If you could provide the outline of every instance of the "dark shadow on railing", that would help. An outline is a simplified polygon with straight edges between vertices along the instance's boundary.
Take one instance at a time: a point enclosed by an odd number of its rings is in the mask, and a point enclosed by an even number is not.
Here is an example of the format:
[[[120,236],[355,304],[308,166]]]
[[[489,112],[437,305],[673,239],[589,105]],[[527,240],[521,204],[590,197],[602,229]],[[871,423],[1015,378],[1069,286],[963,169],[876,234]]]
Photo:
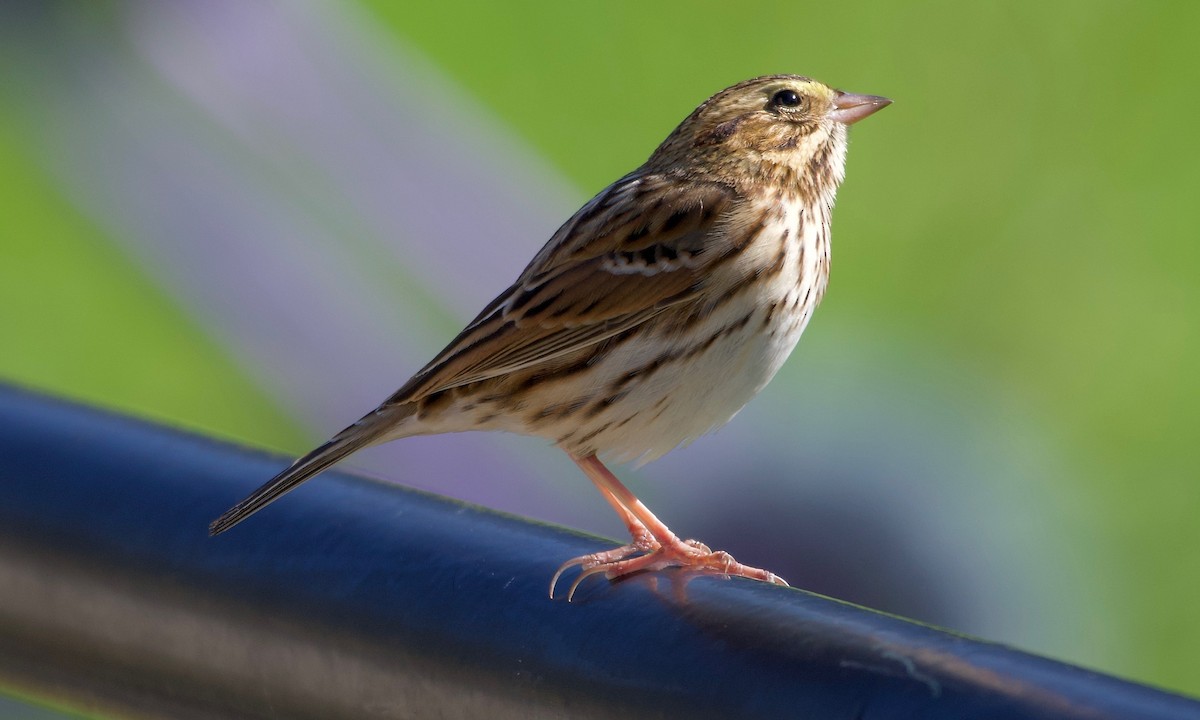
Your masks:
[[[1200,702],[798,591],[743,581],[700,578],[682,587],[671,572],[613,584],[597,579],[584,585],[573,604],[547,598],[547,581],[559,561],[597,548],[596,539],[356,477],[331,472],[218,539],[207,537],[207,522],[289,461],[0,386],[0,685],[69,705],[144,717],[195,718],[273,717],[624,718],[1200,718]]]

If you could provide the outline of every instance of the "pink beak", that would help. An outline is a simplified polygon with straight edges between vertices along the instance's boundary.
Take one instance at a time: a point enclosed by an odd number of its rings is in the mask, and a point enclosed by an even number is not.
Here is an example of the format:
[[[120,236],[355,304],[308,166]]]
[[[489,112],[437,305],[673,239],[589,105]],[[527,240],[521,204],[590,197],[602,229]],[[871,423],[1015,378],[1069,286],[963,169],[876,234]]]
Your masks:
[[[844,124],[849,125],[861,120],[889,105],[893,101],[885,97],[847,93],[839,91],[834,103],[835,109],[831,114],[833,119]]]

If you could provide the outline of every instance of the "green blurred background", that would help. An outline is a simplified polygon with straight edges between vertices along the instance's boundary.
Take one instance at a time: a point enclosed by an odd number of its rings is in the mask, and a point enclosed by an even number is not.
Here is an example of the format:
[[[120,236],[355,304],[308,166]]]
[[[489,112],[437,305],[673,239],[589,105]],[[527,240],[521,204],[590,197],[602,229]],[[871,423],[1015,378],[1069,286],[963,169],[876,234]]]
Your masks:
[[[327,6],[214,3],[205,11],[139,2],[18,4],[4,12],[0,64],[0,379],[256,445],[298,453],[389,393],[512,276],[577,204],[641,162],[682,117],[712,92],[753,75],[796,71],[856,92],[888,95],[896,104],[856,127],[835,220],[832,288],[796,354],[770,389],[726,430],[629,476],[676,529],[731,550],[754,565],[770,547],[809,562],[785,576],[797,584],[1192,695],[1200,695],[1200,522],[1200,322],[1197,117],[1200,112],[1200,4],[1119,2],[887,3],[624,3],[414,4],[364,0]],[[261,246],[264,259],[320,284],[327,251],[378,287],[341,340],[305,327],[302,313],[291,329],[351,363],[374,352],[384,380],[356,384],[356,371],[295,364],[273,385],[273,357],[299,358],[306,346],[273,340],[278,321],[239,326],[204,288],[246,285],[218,273],[224,248],[203,243],[239,225],[203,215],[180,221],[202,240],[188,246],[165,240],[175,206],[123,191],[129,176],[162,188],[214,172],[218,189],[227,165],[245,183],[243,217],[270,216],[289,228],[323,227],[319,243]],[[620,537],[585,481],[537,441],[455,440],[406,451],[430,456],[419,483],[380,460],[377,471],[398,480]],[[261,94],[231,92],[232,74],[257,61],[271,67],[238,87],[303,87],[328,149],[285,127],[275,134]],[[503,454],[530,485],[480,489],[434,476],[445,446]],[[434,237],[388,208],[433,186],[443,211],[485,229],[509,213],[503,242],[474,229]],[[412,155],[400,148],[371,163],[371,137],[420,145],[422,168],[456,167],[475,184],[388,180]],[[304,393],[327,381],[331,397],[355,396],[330,417],[301,412],[321,399]],[[366,206],[342,160],[350,156],[382,201]],[[356,97],[387,96],[377,122],[352,112]],[[419,144],[403,113],[412,111],[442,134]],[[157,160],[152,171],[118,165],[135,150]],[[286,47],[312,63],[272,62],[273,47]],[[157,141],[194,152],[196,165],[182,164]],[[328,289],[337,298],[365,288],[365,280]],[[234,250],[255,250],[258,235],[248,231]],[[289,284],[269,300],[286,313]],[[723,518],[712,506],[746,506]],[[396,343],[366,348],[379,335]]]

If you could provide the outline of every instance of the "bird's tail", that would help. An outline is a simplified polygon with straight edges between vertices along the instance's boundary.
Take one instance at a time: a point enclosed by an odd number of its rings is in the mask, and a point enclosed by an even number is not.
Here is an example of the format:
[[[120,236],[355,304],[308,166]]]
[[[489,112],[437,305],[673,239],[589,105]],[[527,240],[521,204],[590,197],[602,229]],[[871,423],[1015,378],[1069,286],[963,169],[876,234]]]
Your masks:
[[[380,440],[386,435],[395,431],[398,425],[416,412],[415,404],[387,405],[374,411],[339,433],[327,442],[300,458],[211,523],[209,527],[210,535],[214,536],[229,529],[308,479],[354,452]]]

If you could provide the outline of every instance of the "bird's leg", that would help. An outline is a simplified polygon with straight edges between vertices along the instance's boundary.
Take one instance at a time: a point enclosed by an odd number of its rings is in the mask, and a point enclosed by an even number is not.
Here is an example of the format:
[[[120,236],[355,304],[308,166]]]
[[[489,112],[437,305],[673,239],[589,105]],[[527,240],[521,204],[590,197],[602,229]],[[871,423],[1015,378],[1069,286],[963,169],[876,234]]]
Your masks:
[[[574,558],[561,565],[552,578],[550,585],[550,595],[553,599],[555,586],[562,574],[570,568],[578,565],[583,566],[585,574],[591,568],[602,567],[640,553],[650,552],[658,548],[660,544],[642,522],[607,488],[597,483],[597,487],[601,494],[614,510],[626,526],[631,536],[631,543],[623,546]],[[568,594],[569,600],[578,584],[578,579],[571,587]]]
[[[641,521],[610,491],[606,487],[596,484],[602,495],[609,503],[627,527],[632,539],[630,546],[640,551],[649,551],[657,548],[659,544],[653,535]]]
[[[626,524],[633,539],[631,544],[611,550],[579,557],[569,561],[559,568],[551,583],[551,595],[558,579],[564,570],[579,564],[583,570],[568,592],[568,601],[582,580],[592,575],[602,573],[611,579],[644,570],[659,570],[669,567],[679,567],[696,572],[745,577],[776,584],[787,585],[781,578],[767,571],[743,565],[723,551],[714,552],[698,541],[680,539],[661,521],[593,455],[572,458],[596,486]]]

